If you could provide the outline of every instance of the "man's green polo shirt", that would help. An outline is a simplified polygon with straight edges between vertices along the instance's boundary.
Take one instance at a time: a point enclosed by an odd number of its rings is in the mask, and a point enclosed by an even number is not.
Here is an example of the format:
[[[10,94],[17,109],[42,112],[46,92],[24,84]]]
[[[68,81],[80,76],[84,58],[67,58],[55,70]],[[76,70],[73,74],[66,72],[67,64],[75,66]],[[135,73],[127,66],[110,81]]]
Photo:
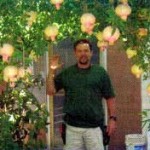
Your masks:
[[[85,127],[83,128],[100,126],[103,124],[104,118],[104,113],[102,101],[102,98],[108,99],[115,96],[114,92],[109,76],[105,70],[101,66],[97,65],[91,65],[89,68],[85,69],[78,68],[77,64],[72,66],[63,70],[61,73],[56,76],[55,81],[55,87],[57,91],[63,88],[65,91],[65,100],[64,104],[63,111],[65,114],[64,120],[70,125],[78,127]]]

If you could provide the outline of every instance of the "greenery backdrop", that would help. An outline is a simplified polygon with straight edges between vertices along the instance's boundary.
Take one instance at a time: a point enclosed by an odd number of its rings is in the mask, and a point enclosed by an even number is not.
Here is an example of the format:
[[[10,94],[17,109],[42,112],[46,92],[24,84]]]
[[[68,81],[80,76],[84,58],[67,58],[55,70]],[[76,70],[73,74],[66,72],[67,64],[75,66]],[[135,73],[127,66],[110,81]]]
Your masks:
[[[12,64],[22,65],[24,62],[27,66],[33,59],[33,57],[29,57],[30,54],[34,52],[37,56],[42,55],[49,49],[47,47],[48,43],[52,44],[56,44],[61,41],[69,37],[73,40],[75,40],[83,37],[90,38],[97,40],[95,35],[98,31],[102,31],[106,26],[111,25],[119,28],[121,35],[119,39],[123,44],[125,46],[124,49],[126,51],[128,47],[135,47],[137,51],[137,56],[132,58],[133,62],[141,65],[145,72],[149,72],[150,70],[150,31],[150,1],[146,0],[129,0],[128,3],[132,8],[132,12],[126,21],[121,20],[115,13],[114,9],[121,1],[117,0],[64,0],[60,9],[58,10],[51,4],[50,0],[0,0],[0,44],[2,47],[3,43],[10,43],[15,47],[15,51],[11,60],[9,63]],[[94,34],[90,35],[90,36],[85,33],[82,33],[80,19],[81,15],[86,12],[89,12],[94,14],[96,18],[96,25],[94,29]],[[55,42],[45,39],[44,32],[45,28],[49,25],[51,25],[54,23],[59,26],[59,33]],[[29,12],[33,11],[37,13],[36,19],[30,27],[28,27]],[[139,28],[144,28],[148,29],[148,35],[144,37],[140,38],[137,34]],[[0,71],[1,73],[6,64],[1,61],[0,64]]]

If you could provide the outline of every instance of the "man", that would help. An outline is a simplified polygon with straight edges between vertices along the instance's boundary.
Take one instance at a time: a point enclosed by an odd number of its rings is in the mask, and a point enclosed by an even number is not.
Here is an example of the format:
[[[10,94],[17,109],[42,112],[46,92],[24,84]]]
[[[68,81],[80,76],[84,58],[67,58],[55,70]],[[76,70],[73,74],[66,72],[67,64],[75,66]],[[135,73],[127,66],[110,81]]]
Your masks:
[[[77,62],[78,63],[65,69],[59,74],[55,77],[55,71],[60,65],[58,62],[59,58],[57,56],[52,59],[50,63],[50,68],[51,74],[49,77],[49,82],[47,90],[48,94],[51,95],[63,88],[65,92],[65,100],[64,104],[63,111],[65,115],[64,117],[64,121],[66,124],[66,144],[64,148],[66,150],[104,150],[103,142],[102,131],[104,124],[104,113],[102,105],[102,98],[105,98],[108,110],[108,125],[107,129],[108,135],[111,135],[114,131],[116,127],[115,101],[115,95],[111,83],[110,79],[108,75],[104,69],[100,65],[91,65],[91,58],[93,53],[91,44],[87,39],[82,39],[77,41],[74,45],[74,51],[76,58]]]

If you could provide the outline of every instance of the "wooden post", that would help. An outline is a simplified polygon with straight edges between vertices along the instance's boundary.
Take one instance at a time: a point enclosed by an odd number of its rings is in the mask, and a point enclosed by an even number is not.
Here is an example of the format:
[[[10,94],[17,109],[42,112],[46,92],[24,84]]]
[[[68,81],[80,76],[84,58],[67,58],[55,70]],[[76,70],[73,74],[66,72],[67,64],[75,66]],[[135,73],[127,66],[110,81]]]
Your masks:
[[[54,104],[53,99],[54,101],[53,96],[49,96],[49,110],[50,124],[50,148],[53,149],[54,145]],[[53,47],[50,43],[48,46],[48,50],[49,54],[48,53],[49,57],[48,55],[49,59],[49,61],[50,63],[50,59],[53,54]],[[49,63],[47,64],[51,65]]]

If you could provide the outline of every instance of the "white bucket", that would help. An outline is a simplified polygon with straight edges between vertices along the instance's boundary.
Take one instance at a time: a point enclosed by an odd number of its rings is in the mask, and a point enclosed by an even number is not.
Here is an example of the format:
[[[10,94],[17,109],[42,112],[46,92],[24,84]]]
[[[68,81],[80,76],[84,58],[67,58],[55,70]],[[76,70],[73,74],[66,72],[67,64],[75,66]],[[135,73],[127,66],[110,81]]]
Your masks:
[[[147,150],[150,150],[150,131],[148,131],[147,134]]]
[[[126,150],[146,150],[146,137],[144,135],[140,134],[129,134],[125,136],[125,138]]]

